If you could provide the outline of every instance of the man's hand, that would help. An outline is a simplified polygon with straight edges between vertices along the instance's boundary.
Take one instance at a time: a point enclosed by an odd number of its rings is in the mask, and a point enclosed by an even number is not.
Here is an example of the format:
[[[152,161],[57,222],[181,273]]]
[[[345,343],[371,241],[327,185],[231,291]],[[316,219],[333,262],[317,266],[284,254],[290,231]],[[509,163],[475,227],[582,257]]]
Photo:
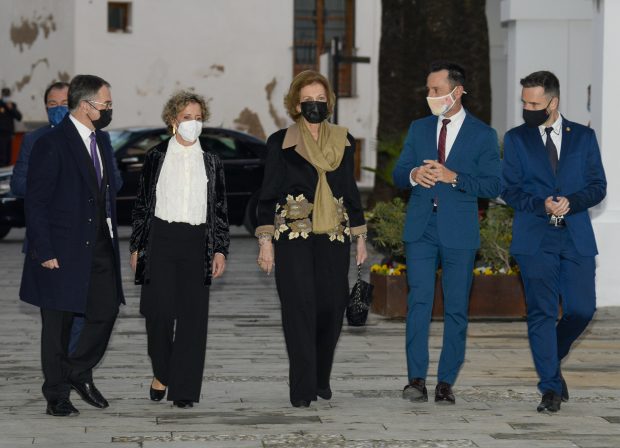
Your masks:
[[[59,269],[59,267],[60,267],[57,259],[55,257],[54,259],[48,260],[40,264],[45,268],[50,269]]]
[[[410,177],[412,181],[426,188],[430,188],[434,186],[437,180],[436,175],[432,169],[425,165],[423,165],[412,170]]]
[[[212,278],[214,279],[220,277],[224,273],[226,265],[226,261],[225,256],[221,253],[216,253],[214,256],[212,266]]]
[[[570,204],[567,198],[558,196],[556,201],[553,196],[549,196],[545,201],[545,208],[547,213],[554,215],[557,217],[566,215],[570,210]]]
[[[433,173],[435,177],[438,182],[448,183],[452,183],[457,175],[454,171],[452,171],[446,167],[442,164],[434,160],[424,160],[425,165],[424,166]]]
[[[271,272],[274,265],[274,253],[273,242],[269,240],[263,240],[259,242],[259,253],[258,257],[257,262],[261,270],[265,272],[269,275]]]

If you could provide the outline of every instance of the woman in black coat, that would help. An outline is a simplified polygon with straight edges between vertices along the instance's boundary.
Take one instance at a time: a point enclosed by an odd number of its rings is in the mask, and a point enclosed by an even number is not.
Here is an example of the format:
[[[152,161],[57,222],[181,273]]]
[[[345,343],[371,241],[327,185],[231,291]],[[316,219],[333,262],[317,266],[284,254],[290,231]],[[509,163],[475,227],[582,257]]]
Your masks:
[[[345,128],[330,124],[327,120],[333,108],[335,96],[326,78],[314,71],[304,71],[293,79],[285,101],[289,114],[296,123],[269,136],[267,144],[268,152],[258,211],[259,267],[269,274],[275,264],[276,285],[282,308],[282,321],[290,365],[290,401],[294,407],[306,407],[318,397],[331,399],[330,374],[349,294],[348,277],[351,240],[355,241],[358,266],[366,260],[366,227],[359,193],[354,176],[355,141]]]
[[[223,165],[216,155],[200,147],[199,137],[203,123],[208,117],[208,110],[203,97],[187,91],[181,91],[172,96],[165,106],[162,117],[174,136],[149,150],[145,158],[132,217],[133,230],[130,241],[131,265],[135,273],[135,283],[142,285],[140,311],[145,317],[148,340],[148,352],[152,363],[154,375],[150,389],[150,396],[153,401],[161,401],[165,396],[178,407],[187,408],[199,401],[205,358],[210,284],[212,279],[220,276],[224,273],[229,244],[229,234]]]

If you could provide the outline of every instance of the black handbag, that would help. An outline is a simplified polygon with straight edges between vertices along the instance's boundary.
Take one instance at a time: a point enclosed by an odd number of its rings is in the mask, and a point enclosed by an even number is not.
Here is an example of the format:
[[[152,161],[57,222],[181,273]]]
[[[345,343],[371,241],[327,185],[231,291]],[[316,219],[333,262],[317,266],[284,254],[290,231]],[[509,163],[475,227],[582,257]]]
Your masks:
[[[366,322],[371,302],[372,302],[372,295],[373,285],[361,279],[361,265],[358,265],[358,273],[357,280],[351,291],[349,303],[346,309],[346,317],[349,326],[364,326]]]

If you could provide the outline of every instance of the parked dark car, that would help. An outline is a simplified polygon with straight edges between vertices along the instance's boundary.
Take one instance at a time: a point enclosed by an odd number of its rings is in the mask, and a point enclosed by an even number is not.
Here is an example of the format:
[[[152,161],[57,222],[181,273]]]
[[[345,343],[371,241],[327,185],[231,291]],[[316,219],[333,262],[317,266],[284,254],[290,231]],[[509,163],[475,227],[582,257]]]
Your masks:
[[[226,182],[229,220],[231,225],[243,225],[252,234],[256,226],[256,207],[260,188],[263,179],[266,150],[265,142],[252,136],[237,131],[221,128],[204,128],[200,138],[202,148],[214,152],[221,158],[224,166]],[[131,213],[136,196],[138,181],[145,154],[150,148],[171,137],[165,128],[128,128],[109,131],[117,163],[123,179],[123,188],[119,191],[117,200],[118,222],[122,225],[131,225]],[[10,181],[12,174],[12,167],[0,169],[0,239],[7,235],[12,227],[23,227],[25,223],[23,207],[23,200],[13,196],[10,191]]]

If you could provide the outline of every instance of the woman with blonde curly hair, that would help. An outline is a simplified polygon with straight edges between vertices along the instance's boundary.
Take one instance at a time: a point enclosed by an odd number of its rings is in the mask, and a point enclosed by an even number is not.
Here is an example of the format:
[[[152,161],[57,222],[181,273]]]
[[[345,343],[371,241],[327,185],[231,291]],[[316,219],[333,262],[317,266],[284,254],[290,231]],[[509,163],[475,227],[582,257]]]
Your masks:
[[[335,96],[326,78],[316,71],[305,71],[294,77],[284,104],[294,124],[271,135],[267,142],[268,153],[258,210],[258,226],[256,233],[259,243],[258,265],[269,274],[275,265],[276,284],[281,304],[283,326],[290,366],[289,374],[290,400],[294,407],[306,407],[318,397],[331,399],[330,376],[336,345],[338,341],[349,294],[348,277],[351,240],[355,240],[358,266],[366,260],[366,227],[359,193],[354,176],[355,141],[346,128],[330,124],[327,120],[333,110]]]
[[[145,318],[148,341],[148,353],[151,359],[154,375],[150,388],[150,398],[154,401],[161,401],[167,393],[167,399],[180,408],[188,408],[199,401],[203,376],[206,346],[209,302],[209,288],[212,279],[219,277],[224,273],[229,244],[229,234],[223,166],[219,158],[201,146],[199,138],[203,123],[210,116],[204,98],[190,91],[181,91],[174,94],[164,106],[162,118],[173,136],[147,151],[141,174],[137,196],[132,215],[133,230],[130,241],[130,264],[135,273],[135,283],[142,285],[140,311]]]

